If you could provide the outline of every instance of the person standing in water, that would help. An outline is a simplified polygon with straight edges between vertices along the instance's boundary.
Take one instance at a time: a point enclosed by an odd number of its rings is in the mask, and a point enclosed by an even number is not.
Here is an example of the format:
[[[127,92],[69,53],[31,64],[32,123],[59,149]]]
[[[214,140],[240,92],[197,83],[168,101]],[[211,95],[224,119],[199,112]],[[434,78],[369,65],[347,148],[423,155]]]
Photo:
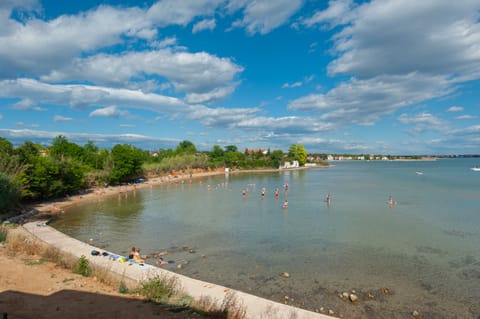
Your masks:
[[[398,203],[394,200],[393,199],[393,198],[390,194],[389,198],[388,203],[390,207],[391,207],[397,204]]]

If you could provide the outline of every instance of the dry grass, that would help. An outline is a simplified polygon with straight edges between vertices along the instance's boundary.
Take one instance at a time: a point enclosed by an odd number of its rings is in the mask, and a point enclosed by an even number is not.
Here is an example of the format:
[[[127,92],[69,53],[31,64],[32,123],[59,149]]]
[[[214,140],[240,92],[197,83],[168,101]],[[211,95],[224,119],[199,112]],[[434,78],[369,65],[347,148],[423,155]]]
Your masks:
[[[243,304],[239,303],[234,293],[228,293],[225,297],[221,304],[213,300],[209,297],[204,297],[199,300],[193,301],[191,305],[193,308],[200,309],[205,311],[209,318],[216,319],[245,319],[246,315],[246,310]]]

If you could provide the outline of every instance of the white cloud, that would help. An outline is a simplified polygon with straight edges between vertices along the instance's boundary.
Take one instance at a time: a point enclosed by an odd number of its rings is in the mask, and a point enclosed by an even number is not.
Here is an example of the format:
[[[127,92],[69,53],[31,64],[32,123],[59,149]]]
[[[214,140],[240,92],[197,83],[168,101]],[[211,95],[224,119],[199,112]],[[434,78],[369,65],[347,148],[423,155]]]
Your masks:
[[[27,99],[29,98],[25,99],[24,99],[12,105],[11,106],[12,109],[17,110],[22,110],[41,111],[45,111],[47,110],[36,105],[36,103],[31,99]]]
[[[55,82],[77,80],[89,81],[99,84],[105,84],[117,86],[122,85],[133,79],[137,80],[143,75],[162,76],[170,81],[177,91],[198,94],[212,93],[222,91],[225,95],[215,97],[223,98],[232,92],[231,88],[235,85],[234,79],[244,69],[227,58],[221,58],[202,52],[197,53],[175,52],[169,49],[155,51],[131,52],[120,55],[110,55],[102,54],[83,59],[77,59],[70,65],[61,70],[54,70],[47,76],[42,76],[42,80]]]
[[[216,9],[224,0],[184,0],[180,1],[176,0],[160,0],[151,6],[148,11],[146,17],[159,26],[164,26],[176,24],[185,26],[193,20],[193,18],[200,16],[209,16],[213,15]]]
[[[274,1],[264,0],[253,1],[252,2],[240,1],[238,5],[230,5],[230,8],[238,9],[244,6],[243,12],[244,16],[242,20],[238,20],[232,24],[235,27],[245,27],[247,32],[252,35],[256,33],[265,34],[282,25],[288,21],[292,15],[296,13],[303,6],[303,0],[278,0]]]
[[[117,118],[121,116],[121,115],[125,115],[124,111],[119,110],[116,106],[110,106],[108,107],[102,108],[91,112],[89,115],[91,117],[108,117]]]
[[[93,10],[77,15],[62,15],[55,19],[48,21],[32,18],[23,23],[9,19],[7,31],[3,32],[0,37],[0,63],[4,66],[0,70],[0,78],[15,76],[19,73],[32,76],[45,75],[50,70],[69,65],[73,57],[77,56],[82,52],[87,52],[112,45],[120,42],[122,34],[133,36],[150,26],[151,22],[144,19],[144,12],[137,8],[125,8],[119,9],[106,6],[101,6]]]
[[[398,117],[399,121],[404,124],[416,124],[425,125],[433,128],[440,129],[444,129],[443,124],[444,126],[444,121],[433,115],[429,113],[425,112],[416,115],[402,114]]]
[[[480,3],[474,0],[468,0],[459,5],[448,0],[428,1],[403,0],[373,1],[363,3],[357,6],[350,0],[330,1],[327,9],[315,13],[302,21],[305,26],[312,27],[317,25],[334,27],[338,30],[332,38],[334,42],[334,48],[332,52],[336,57],[328,66],[329,76],[352,75],[352,79],[342,83],[325,94],[313,94],[290,102],[290,109],[324,112],[321,119],[356,124],[372,124],[386,114],[390,114],[403,107],[447,95],[455,91],[462,81],[480,78],[480,24],[478,23]]]
[[[157,48],[161,49],[169,47],[173,47],[177,46],[178,40],[176,37],[177,36],[171,36],[159,41],[153,42],[152,42],[151,46]]]
[[[436,75],[448,75],[458,79],[467,76],[479,77],[480,73],[479,65],[480,61],[480,52],[478,45],[480,38],[480,26],[478,22],[478,12],[480,8],[480,3],[475,0],[466,0],[460,5],[449,0],[425,1],[419,2],[415,0],[400,0],[380,1],[376,0],[362,4],[352,11],[346,26],[334,36],[335,44],[335,53],[340,56],[329,65],[328,70],[331,75],[344,74],[354,74],[360,77],[369,77],[381,74],[404,74],[414,72]]]
[[[282,88],[293,88],[300,87],[304,84],[301,82],[296,82],[292,83],[284,83],[282,86]]]
[[[145,109],[160,113],[164,113],[171,114],[181,112],[187,112],[190,110],[188,105],[179,99],[158,94],[152,93],[145,93],[139,90],[119,89],[104,87],[81,85],[67,85],[59,84],[55,85],[43,83],[35,80],[27,79],[19,79],[17,80],[8,80],[0,81],[0,96],[15,98],[28,98],[35,99],[40,103],[47,103],[61,105],[69,105],[74,108],[81,109],[85,109],[91,106],[96,106],[107,107],[113,105],[129,108]]]
[[[464,110],[464,108],[460,106],[451,106],[453,107],[448,108],[446,112],[459,112]]]
[[[288,106],[289,109],[321,113],[320,118],[325,121],[334,121],[339,124],[371,124],[386,115],[390,114],[403,107],[439,96],[450,93],[448,89],[449,82],[445,79],[412,73],[402,76],[380,76],[369,79],[359,79],[353,78],[347,82],[342,83],[325,94],[313,94],[291,101]]]
[[[200,21],[195,24],[192,29],[192,33],[194,33],[194,34],[204,30],[214,30],[216,26],[216,22],[215,19],[207,19]]]
[[[448,124],[446,122],[431,114],[426,112],[424,112],[416,115],[402,114],[398,117],[399,122],[409,125],[414,125],[413,130],[406,131],[408,134],[412,134],[414,135],[428,131],[444,131],[448,128]]]
[[[59,115],[55,115],[53,119],[54,122],[64,122],[73,120],[74,119],[70,117],[66,117]]]
[[[477,117],[478,116],[468,115],[463,115],[455,117],[455,119],[460,120],[465,120],[476,119]]]
[[[302,20],[302,24],[306,25],[307,27],[311,27],[319,24],[322,25],[327,25],[331,28],[348,23],[352,20],[351,13],[352,15],[352,10],[355,5],[352,0],[329,0],[327,9],[321,11],[317,11],[312,17],[308,18]]]

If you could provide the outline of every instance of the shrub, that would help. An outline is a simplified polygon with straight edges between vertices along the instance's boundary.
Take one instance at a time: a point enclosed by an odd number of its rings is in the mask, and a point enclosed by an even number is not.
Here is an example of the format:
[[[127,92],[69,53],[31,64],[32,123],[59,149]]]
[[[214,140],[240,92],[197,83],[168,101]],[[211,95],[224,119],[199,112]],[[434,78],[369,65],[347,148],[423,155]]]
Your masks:
[[[129,290],[124,281],[121,281],[119,285],[119,290],[118,288],[119,293],[124,294],[128,294],[129,292]]]
[[[177,283],[175,277],[162,277],[157,275],[145,281],[143,281],[137,291],[137,292],[143,296],[149,301],[159,303],[163,303],[167,301],[172,296],[176,293],[177,287],[176,289]]]
[[[79,259],[77,264],[77,268],[73,271],[74,273],[79,274],[85,277],[86,277],[90,276],[91,272],[88,259],[84,256],[82,255]]]

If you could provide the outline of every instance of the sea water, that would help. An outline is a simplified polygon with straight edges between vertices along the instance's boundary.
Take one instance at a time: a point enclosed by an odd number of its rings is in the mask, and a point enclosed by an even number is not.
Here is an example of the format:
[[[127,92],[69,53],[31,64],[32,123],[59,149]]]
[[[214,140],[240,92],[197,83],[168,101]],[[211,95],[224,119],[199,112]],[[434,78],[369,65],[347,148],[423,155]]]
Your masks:
[[[223,285],[312,310],[333,309],[337,314],[370,318],[409,318],[415,309],[428,318],[478,318],[480,312],[480,173],[470,170],[480,159],[442,159],[434,161],[337,161],[328,169],[291,170],[272,173],[231,174],[140,189],[119,195],[98,197],[97,201],[72,207],[51,225],[71,236],[117,253],[127,254],[131,246],[142,247],[142,254],[168,252],[164,258],[173,261],[166,268],[189,276]],[[338,293],[353,291],[360,296],[360,302],[354,305],[339,298]],[[389,195],[397,202],[392,206],[388,204]],[[281,208],[285,198],[289,203],[288,208]],[[329,192],[332,196],[329,203],[325,199]],[[280,195],[275,197],[277,187]]]

